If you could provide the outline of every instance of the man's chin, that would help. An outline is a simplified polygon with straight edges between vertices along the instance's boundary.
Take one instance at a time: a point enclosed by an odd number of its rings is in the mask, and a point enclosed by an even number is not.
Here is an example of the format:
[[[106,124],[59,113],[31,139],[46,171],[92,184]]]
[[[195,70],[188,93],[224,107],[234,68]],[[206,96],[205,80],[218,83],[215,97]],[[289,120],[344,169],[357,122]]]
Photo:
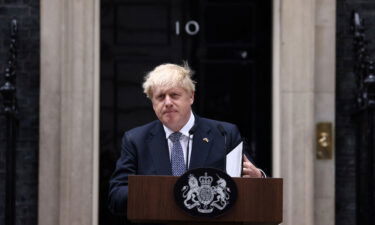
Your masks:
[[[178,127],[177,122],[175,119],[166,119],[168,120],[163,120],[162,123],[167,127],[170,129],[175,131],[176,127]]]
[[[167,117],[171,117],[175,115],[177,112],[175,111],[171,111],[169,112],[165,112],[164,111],[163,116]]]
[[[171,112],[172,113],[167,113],[163,114],[162,118],[163,120],[163,121],[172,123],[178,120],[177,119],[177,118],[175,113]]]

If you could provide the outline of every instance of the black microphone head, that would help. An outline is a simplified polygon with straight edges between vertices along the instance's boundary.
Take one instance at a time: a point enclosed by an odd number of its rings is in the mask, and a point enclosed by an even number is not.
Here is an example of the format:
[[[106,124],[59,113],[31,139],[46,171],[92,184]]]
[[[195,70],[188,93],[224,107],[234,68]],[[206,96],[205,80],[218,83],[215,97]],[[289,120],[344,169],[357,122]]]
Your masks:
[[[217,127],[220,132],[223,136],[226,136],[227,133],[221,124],[218,124]]]
[[[189,131],[189,135],[195,134],[193,133],[195,132],[197,128],[197,124],[195,123],[191,129]]]

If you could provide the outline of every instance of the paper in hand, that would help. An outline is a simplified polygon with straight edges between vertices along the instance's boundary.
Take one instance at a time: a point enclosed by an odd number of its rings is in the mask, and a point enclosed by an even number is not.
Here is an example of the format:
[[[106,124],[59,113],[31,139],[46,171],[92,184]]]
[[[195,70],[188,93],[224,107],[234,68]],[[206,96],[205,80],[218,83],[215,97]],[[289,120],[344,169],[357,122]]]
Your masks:
[[[242,168],[242,164],[243,146],[243,142],[240,143],[240,144],[229,152],[226,157],[226,173],[232,177],[241,177]]]

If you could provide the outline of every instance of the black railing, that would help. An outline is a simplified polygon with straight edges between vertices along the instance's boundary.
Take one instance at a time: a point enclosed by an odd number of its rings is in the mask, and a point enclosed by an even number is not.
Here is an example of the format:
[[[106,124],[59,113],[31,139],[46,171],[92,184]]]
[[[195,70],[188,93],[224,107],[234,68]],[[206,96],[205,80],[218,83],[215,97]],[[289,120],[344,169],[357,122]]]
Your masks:
[[[352,29],[354,37],[354,48],[355,58],[354,71],[356,76],[357,86],[357,105],[359,110],[364,110],[375,107],[375,85],[374,62],[369,55],[368,46],[368,41],[365,34],[364,21],[360,17],[357,12],[353,12],[352,17]]]
[[[371,58],[368,46],[369,42],[365,32],[364,21],[357,12],[353,12],[352,17],[352,30],[354,38],[354,73],[356,80],[356,109],[353,114],[353,118],[356,122],[357,126],[356,135],[356,219],[358,225],[371,225],[375,224],[374,214],[375,212],[375,198],[374,191],[375,183],[374,170],[375,161],[374,157],[375,129],[375,85],[374,62]]]
[[[5,116],[6,130],[6,164],[5,205],[5,225],[11,225],[15,224],[15,187],[15,166],[16,146],[17,126],[18,128],[17,109],[16,84],[16,73],[17,61],[16,63],[17,53],[17,22],[15,19],[11,21],[10,37],[11,36],[8,60],[5,69],[4,78],[4,84],[0,86],[0,93],[2,97],[2,104],[0,104],[0,111],[2,116]]]

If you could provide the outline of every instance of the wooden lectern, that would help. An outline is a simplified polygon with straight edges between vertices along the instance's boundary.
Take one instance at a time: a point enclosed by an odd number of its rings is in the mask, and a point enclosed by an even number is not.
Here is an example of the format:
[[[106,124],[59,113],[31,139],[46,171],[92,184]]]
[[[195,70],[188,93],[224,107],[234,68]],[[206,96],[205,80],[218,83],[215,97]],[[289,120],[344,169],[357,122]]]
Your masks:
[[[238,191],[237,201],[233,207],[223,215],[213,218],[192,217],[179,208],[175,202],[173,191],[174,185],[178,177],[168,176],[129,176],[128,209],[128,219],[134,222],[149,222],[175,224],[197,224],[201,225],[206,224],[239,224],[262,225],[274,225],[282,223],[282,179],[278,178],[234,178]]]

